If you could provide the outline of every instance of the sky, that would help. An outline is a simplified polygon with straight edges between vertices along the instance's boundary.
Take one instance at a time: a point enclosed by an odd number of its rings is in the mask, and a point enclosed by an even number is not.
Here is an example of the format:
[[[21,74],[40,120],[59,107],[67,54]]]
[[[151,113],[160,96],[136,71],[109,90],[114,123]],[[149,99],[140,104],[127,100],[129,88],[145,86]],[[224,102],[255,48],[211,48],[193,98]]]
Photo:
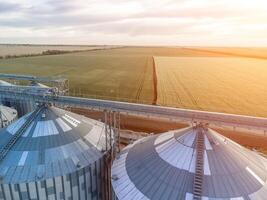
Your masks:
[[[163,45],[186,46],[267,46],[267,0],[7,0],[0,0],[0,43],[21,43],[44,44],[81,44],[85,45],[90,44],[137,45]]]

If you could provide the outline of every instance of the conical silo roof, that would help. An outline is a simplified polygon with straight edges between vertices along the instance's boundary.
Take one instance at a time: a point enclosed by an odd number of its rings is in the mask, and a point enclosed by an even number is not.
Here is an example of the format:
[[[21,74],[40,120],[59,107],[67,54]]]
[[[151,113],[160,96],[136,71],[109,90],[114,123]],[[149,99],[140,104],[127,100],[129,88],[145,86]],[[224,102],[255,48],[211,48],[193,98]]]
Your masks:
[[[0,105],[0,128],[2,128],[9,124],[17,118],[17,111],[14,109],[6,106]]]
[[[50,87],[46,85],[41,83],[36,82],[32,82],[31,81],[30,86],[35,86],[44,88],[48,88]]]
[[[267,163],[266,159],[256,153],[241,146],[210,129],[196,128],[189,127],[181,130],[172,131],[159,135],[152,136],[140,140],[124,149],[114,162],[112,168],[112,183],[117,199],[166,199],[171,200],[184,199],[188,200],[193,199],[205,199],[245,200],[249,199],[254,200],[264,200],[267,196],[267,187],[266,183],[267,171]]]
[[[104,123],[81,116],[56,107],[46,106],[39,108],[39,112],[33,112],[24,116],[0,132],[1,137],[0,146],[1,150],[12,138],[28,121],[33,114],[37,114],[24,131],[15,144],[10,149],[5,157],[0,163],[0,174],[2,183],[14,183],[38,181],[49,178],[60,176],[74,172],[92,163],[104,156],[106,145],[105,128]]]
[[[1,80],[0,81],[0,86],[12,86],[12,84],[8,82]]]

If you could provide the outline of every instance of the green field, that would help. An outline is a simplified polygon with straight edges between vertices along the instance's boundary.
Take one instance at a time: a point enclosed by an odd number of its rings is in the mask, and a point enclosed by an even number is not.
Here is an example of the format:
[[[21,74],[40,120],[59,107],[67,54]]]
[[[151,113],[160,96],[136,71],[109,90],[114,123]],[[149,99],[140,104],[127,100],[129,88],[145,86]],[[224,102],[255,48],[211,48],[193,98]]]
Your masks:
[[[267,81],[267,61],[264,59],[247,58],[247,52],[251,51],[244,48],[241,54],[245,52],[246,56],[237,58],[218,52],[212,52],[183,48],[153,47],[124,47],[124,48],[83,52],[57,55],[43,56],[0,60],[0,73],[5,73],[28,74],[42,76],[50,76],[63,75],[70,79],[70,91],[71,95],[136,102],[151,104],[155,94],[153,82],[153,57],[155,57],[158,79],[158,104],[179,107],[235,113],[242,114],[248,114],[267,117],[267,96],[265,79]],[[182,100],[177,99],[177,94],[184,96]],[[262,52],[262,49],[254,49],[253,52],[259,51]],[[231,52],[240,51],[237,49],[231,49]],[[226,51],[222,47],[219,51]],[[174,81],[178,76],[179,80]],[[160,62],[157,58],[162,58]]]
[[[139,53],[133,53],[125,49],[116,49],[112,50],[107,50],[91,52],[84,52],[58,55],[23,58],[0,60],[0,72],[3,73],[31,74],[41,76],[63,75],[70,79],[70,91],[72,95],[96,97],[101,98],[121,99],[127,101],[137,101],[150,103],[153,96],[152,79],[151,70],[152,72],[152,57],[137,51]]]
[[[67,54],[21,58],[0,60],[0,72],[5,73],[28,74],[42,76],[63,75],[70,79],[70,91],[72,95],[93,97],[109,99],[116,99],[133,102],[151,103],[153,98],[154,98],[152,69],[153,63],[153,56],[209,56],[209,53],[194,52],[194,51],[177,48],[146,48],[124,48],[108,50],[102,50]]]

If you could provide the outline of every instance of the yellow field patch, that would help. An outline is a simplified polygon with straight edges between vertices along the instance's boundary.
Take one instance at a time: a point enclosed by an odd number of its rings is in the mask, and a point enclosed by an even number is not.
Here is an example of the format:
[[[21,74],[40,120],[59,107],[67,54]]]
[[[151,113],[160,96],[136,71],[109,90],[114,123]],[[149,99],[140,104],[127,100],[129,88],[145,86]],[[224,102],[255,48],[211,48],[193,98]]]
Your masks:
[[[248,58],[220,57],[154,57],[157,75],[157,85],[158,93],[157,104],[185,108],[205,110],[249,115],[260,116],[267,116],[267,60]]]

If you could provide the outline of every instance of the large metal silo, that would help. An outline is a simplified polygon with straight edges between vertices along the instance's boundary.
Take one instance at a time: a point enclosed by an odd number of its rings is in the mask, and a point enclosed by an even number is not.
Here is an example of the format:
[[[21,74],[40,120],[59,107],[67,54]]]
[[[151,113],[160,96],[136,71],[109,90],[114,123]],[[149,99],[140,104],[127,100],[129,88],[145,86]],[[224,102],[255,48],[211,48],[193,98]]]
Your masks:
[[[263,200],[267,199],[267,160],[258,154],[237,144],[214,131],[200,126],[167,132],[167,133],[151,136],[140,140],[129,146],[124,149],[114,162],[112,168],[112,183],[114,194],[114,199],[123,200],[133,199],[172,200],[222,200]]]
[[[0,106],[0,129],[5,127],[7,126],[17,119],[18,115],[17,116],[17,111],[15,109],[1,105]],[[0,139],[1,141],[1,136]]]
[[[12,86],[12,84],[8,82],[1,80],[0,81],[0,87],[3,86],[1,87],[8,86]],[[11,104],[4,98],[3,99],[0,95],[0,104],[7,105]]]
[[[110,148],[106,149],[106,145],[112,139],[112,135],[107,135],[105,131],[105,124],[55,107],[47,106],[40,106],[38,109],[24,116],[0,132],[0,199],[10,200],[11,199],[74,199],[107,199],[105,192],[109,186],[108,170],[106,166],[107,159]]]
[[[32,111],[36,108],[35,102],[33,101],[28,101],[15,99],[17,98],[14,96],[7,98],[6,97],[4,98],[0,96],[0,103],[6,106],[13,107],[17,110],[18,114],[18,116],[22,116]],[[16,85],[10,83],[2,80],[0,80],[0,87],[6,87],[10,88],[14,87],[15,89]]]

